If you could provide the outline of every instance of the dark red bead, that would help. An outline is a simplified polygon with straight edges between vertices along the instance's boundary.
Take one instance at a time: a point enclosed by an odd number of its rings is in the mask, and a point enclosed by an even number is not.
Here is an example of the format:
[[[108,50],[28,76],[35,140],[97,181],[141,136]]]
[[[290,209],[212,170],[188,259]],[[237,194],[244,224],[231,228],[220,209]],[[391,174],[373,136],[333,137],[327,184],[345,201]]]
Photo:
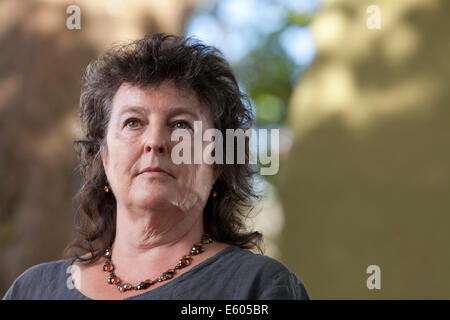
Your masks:
[[[131,290],[132,286],[130,285],[132,284],[127,283],[123,284],[123,288],[126,290]]]
[[[114,268],[113,264],[106,264],[103,266],[103,270],[107,272],[109,272],[114,270]]]
[[[148,289],[146,288],[150,287],[150,283],[146,282],[141,282],[139,285],[140,289],[143,290]]]
[[[111,284],[117,284],[121,281],[120,280],[117,276],[111,275],[108,278],[108,283]]]
[[[112,279],[112,284],[117,284],[121,281],[120,280],[117,276],[113,276]]]
[[[200,246],[194,246],[191,250],[191,254],[194,255],[196,255],[202,252],[203,251],[201,247],[202,246],[198,247]]]
[[[210,235],[208,234],[204,234],[201,239],[201,243],[206,244],[208,244],[212,242],[212,239]]]

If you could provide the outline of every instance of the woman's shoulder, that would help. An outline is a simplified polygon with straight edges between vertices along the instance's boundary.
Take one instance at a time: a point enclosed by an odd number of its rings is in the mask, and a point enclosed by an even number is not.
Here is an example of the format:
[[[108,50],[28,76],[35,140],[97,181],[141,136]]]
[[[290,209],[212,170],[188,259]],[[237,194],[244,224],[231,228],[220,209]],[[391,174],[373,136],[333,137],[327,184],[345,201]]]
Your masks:
[[[70,275],[69,267],[70,267],[72,259],[65,259],[63,260],[59,260],[41,263],[28,268],[15,279],[3,298],[4,300],[15,299],[44,299],[48,291],[57,290],[56,286],[62,286],[66,285],[66,280]]]
[[[221,266],[220,268],[224,274],[228,274],[232,283],[239,283],[241,288],[249,292],[254,292],[254,299],[311,299],[301,278],[288,268],[284,263],[277,259],[272,257],[235,246],[228,247],[228,254],[224,254],[220,262]]]
[[[232,259],[232,263],[239,269],[243,270],[250,269],[254,272],[264,273],[270,276],[273,276],[281,272],[291,272],[289,268],[282,262],[276,258],[246,249],[241,248],[237,246],[230,246],[230,256]]]

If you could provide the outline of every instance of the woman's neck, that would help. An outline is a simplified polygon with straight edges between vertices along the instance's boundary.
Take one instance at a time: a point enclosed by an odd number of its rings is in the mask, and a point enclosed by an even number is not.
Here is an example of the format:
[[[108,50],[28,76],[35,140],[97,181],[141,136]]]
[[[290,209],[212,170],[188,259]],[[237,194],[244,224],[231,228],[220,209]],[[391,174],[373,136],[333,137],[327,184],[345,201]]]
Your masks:
[[[117,209],[116,233],[114,242],[112,246],[112,260],[115,266],[115,273],[128,282],[137,281],[142,281],[143,274],[156,277],[166,270],[175,266],[183,255],[188,254],[194,243],[199,241],[203,233],[203,227],[202,212],[183,212],[179,210],[164,210],[164,212],[155,210],[140,211],[119,207]]]

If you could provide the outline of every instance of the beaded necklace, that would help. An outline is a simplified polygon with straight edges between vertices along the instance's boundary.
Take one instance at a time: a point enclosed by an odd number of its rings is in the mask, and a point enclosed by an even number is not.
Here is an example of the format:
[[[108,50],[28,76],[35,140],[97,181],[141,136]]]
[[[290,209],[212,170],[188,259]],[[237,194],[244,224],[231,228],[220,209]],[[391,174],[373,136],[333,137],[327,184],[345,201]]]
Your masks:
[[[201,253],[205,250],[202,247],[203,244],[208,244],[214,241],[209,234],[203,234],[200,242],[196,242],[188,255],[183,255],[175,267],[166,271],[161,274],[161,276],[153,280],[148,279],[141,282],[138,285],[134,286],[128,283],[123,283],[119,277],[114,274],[114,266],[111,259],[112,255],[112,250],[110,247],[106,249],[105,254],[106,261],[103,267],[103,271],[109,272],[109,276],[107,280],[108,284],[112,284],[116,285],[118,290],[122,293],[131,290],[144,290],[148,288],[156,283],[172,279],[174,277],[176,270],[183,268],[190,265],[192,260],[192,255],[196,255]]]

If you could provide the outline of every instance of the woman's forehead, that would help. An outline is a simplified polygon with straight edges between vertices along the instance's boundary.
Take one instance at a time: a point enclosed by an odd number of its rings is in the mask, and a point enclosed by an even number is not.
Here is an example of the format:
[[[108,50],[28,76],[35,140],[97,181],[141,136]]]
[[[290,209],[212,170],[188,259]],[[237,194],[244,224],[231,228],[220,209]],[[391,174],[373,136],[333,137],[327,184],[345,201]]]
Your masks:
[[[167,81],[160,84],[144,87],[126,83],[122,84],[115,94],[113,101],[113,114],[119,115],[128,112],[137,112],[146,114],[154,112],[158,112],[168,114],[178,114],[184,112],[189,113],[199,119],[204,112],[206,107],[198,98],[196,93],[192,90],[175,86],[172,82]]]

